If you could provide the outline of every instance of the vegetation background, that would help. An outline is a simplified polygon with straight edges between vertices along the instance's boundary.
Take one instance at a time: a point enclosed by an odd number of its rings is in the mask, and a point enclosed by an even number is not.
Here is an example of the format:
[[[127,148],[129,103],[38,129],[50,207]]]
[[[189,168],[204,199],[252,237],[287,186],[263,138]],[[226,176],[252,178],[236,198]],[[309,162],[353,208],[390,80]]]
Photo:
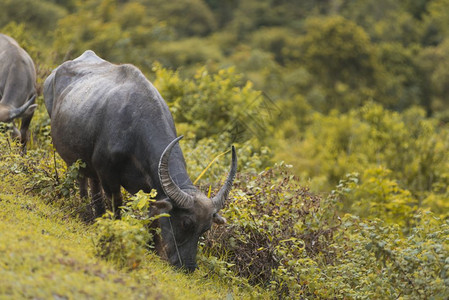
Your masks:
[[[196,178],[212,160],[232,144],[237,145],[240,174],[224,214],[230,224],[212,229],[200,246],[201,274],[212,278],[214,286],[229,285],[217,294],[204,292],[201,297],[268,297],[291,298],[445,299],[449,292],[449,0],[330,0],[308,1],[280,0],[120,0],[40,0],[0,0],[0,31],[13,37],[29,52],[37,67],[39,92],[47,75],[63,61],[74,58],[89,48],[110,62],[135,64],[155,84],[169,105],[179,132],[188,138],[182,145],[192,179]],[[88,219],[87,205],[80,202],[74,183],[80,164],[67,168],[53,150],[50,137],[50,123],[40,95],[38,110],[32,122],[32,139],[27,156],[22,158],[6,134],[1,137],[1,205],[13,194],[27,202],[47,203],[55,210],[77,218]],[[111,261],[128,276],[149,272],[140,262],[154,259],[144,249],[149,238],[142,229],[145,224],[142,209],[149,207],[146,194],[128,198],[128,217],[116,222],[104,218],[87,231],[96,242],[84,251]],[[229,165],[229,157],[223,155],[197,183],[206,191],[215,189]],[[9,285],[0,294],[11,295],[16,277],[9,277]],[[4,215],[0,220],[6,231],[14,230]],[[52,293],[64,297],[74,297],[68,289]],[[35,290],[20,296],[39,296]],[[111,244],[104,244],[105,237],[111,238]]]

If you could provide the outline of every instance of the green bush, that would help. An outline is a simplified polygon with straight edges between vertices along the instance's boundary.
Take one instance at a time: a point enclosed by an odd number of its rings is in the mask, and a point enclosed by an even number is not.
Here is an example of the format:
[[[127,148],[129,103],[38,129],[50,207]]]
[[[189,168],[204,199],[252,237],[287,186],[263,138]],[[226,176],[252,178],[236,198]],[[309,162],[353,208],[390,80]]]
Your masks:
[[[269,111],[263,108],[263,98],[260,92],[253,89],[251,82],[241,82],[241,76],[235,72],[235,68],[223,69],[214,74],[209,73],[206,68],[200,68],[196,73],[193,79],[182,79],[178,72],[167,70],[156,64],[153,69],[156,76],[154,84],[168,104],[173,115],[179,132],[194,132],[196,140],[212,136],[216,137],[225,132],[231,132],[233,138],[239,141],[245,141],[253,137],[261,138],[270,133],[272,124],[266,122],[264,116],[268,117]]]
[[[338,204],[333,196],[325,200],[308,192],[308,190],[300,186],[297,180],[290,172],[288,166],[282,165],[263,172],[256,176],[252,175],[240,175],[236,180],[237,187],[233,188],[232,196],[233,200],[223,214],[229,221],[230,226],[214,227],[206,237],[203,252],[209,255],[222,258],[230,264],[230,268],[234,273],[249,279],[249,283],[262,285],[275,292],[281,297],[298,295],[302,294],[307,287],[298,275],[307,267],[303,262],[297,262],[298,259],[308,261],[315,258],[319,261],[333,261],[333,252],[332,237],[339,225],[338,217],[335,208]]]
[[[190,136],[181,144],[187,165],[188,171],[192,181],[196,181],[198,185],[218,184],[218,180],[225,180],[231,164],[231,159],[229,141],[231,139],[229,133],[224,133],[218,137],[204,138],[195,142],[195,137]],[[233,143],[236,149],[239,169],[245,170],[245,172],[256,173],[264,167],[269,164],[272,155],[270,149],[267,147],[256,148],[253,144],[251,140],[243,143]]]
[[[234,200],[222,214],[229,220],[229,225],[213,228],[206,238],[202,252],[207,257],[222,259],[226,263],[214,264],[222,277],[232,280],[236,274],[245,278],[252,284],[260,285],[276,294],[279,298],[356,299],[360,298],[371,299],[399,298],[410,299],[442,299],[449,291],[449,244],[447,237],[449,230],[449,221],[441,219],[427,211],[407,212],[399,221],[402,225],[394,223],[394,209],[388,222],[369,217],[361,218],[351,215],[338,216],[342,204],[339,196],[349,192],[347,184],[341,184],[336,190],[326,197],[315,195],[302,188],[286,166],[278,166],[261,173],[257,176],[240,175],[236,182],[237,186],[232,193]],[[373,181],[359,187],[358,196],[362,197],[385,188],[390,202],[383,209],[388,210],[388,206],[402,205],[404,196],[385,177],[383,181]],[[368,197],[367,204],[371,199],[375,206],[377,200]],[[408,225],[408,230],[404,230],[404,224]],[[365,195],[360,194],[365,187]],[[386,173],[385,169],[377,172]],[[351,183],[358,183],[352,178]],[[384,213],[378,215],[383,218]]]
[[[357,174],[347,174],[345,179],[341,180],[337,187],[340,192],[344,205],[349,206],[343,210],[350,211],[360,217],[372,217],[381,219],[387,223],[401,225],[406,231],[410,226],[410,220],[417,208],[418,203],[417,199],[413,197],[410,191],[400,188],[397,182],[392,179],[392,171],[379,166],[378,168],[368,169],[360,176]]]
[[[315,80],[315,85],[323,88],[327,96],[325,103],[308,102],[318,111],[328,113],[332,108],[343,111],[360,106],[376,96],[376,90],[372,87],[376,86],[378,71],[378,66],[373,46],[367,33],[355,23],[340,16],[331,16],[316,18],[308,18],[305,26],[306,32],[301,39],[300,48],[302,55],[301,61],[308,71],[320,80]]]
[[[326,274],[325,286],[328,290],[327,295],[340,295],[352,298],[365,298],[372,299],[387,298],[422,299],[444,299],[449,291],[449,262],[447,258],[449,254],[449,244],[446,237],[449,232],[449,223],[436,217],[428,212],[422,212],[414,216],[415,225],[407,236],[402,234],[403,228],[397,225],[388,225],[379,219],[369,220],[364,220],[348,215],[343,218],[341,231],[335,237],[334,243],[338,248],[337,255],[334,265],[327,266],[323,273]]]
[[[52,203],[56,206],[58,210],[65,212],[67,217],[71,216],[80,217],[86,221],[92,221],[92,209],[87,199],[80,199],[78,191],[78,177],[80,169],[85,167],[84,162],[78,161],[71,166],[66,166],[65,162],[51,149],[38,148],[28,150],[26,155],[22,155],[20,146],[18,142],[11,140],[8,134],[4,135],[0,135],[0,146],[3,150],[0,154],[0,178],[3,183],[0,187],[6,192],[14,191],[20,193],[27,193],[40,196],[48,203]]]
[[[378,104],[370,103],[359,109],[355,109],[343,114],[335,112],[325,115],[315,113],[308,117],[308,123],[303,132],[293,129],[289,139],[281,139],[278,144],[282,150],[276,151],[275,159],[291,162],[295,167],[295,172],[304,180],[309,180],[309,184],[314,191],[330,191],[349,173],[356,172],[363,175],[366,170],[374,170],[380,168],[391,170],[389,177],[400,189],[409,191],[417,206],[425,208],[432,207],[436,213],[448,214],[447,207],[439,200],[447,194],[448,174],[447,170],[449,163],[447,152],[449,131],[447,126],[437,123],[435,119],[425,117],[424,109],[413,107],[401,113],[387,110]],[[432,204],[431,199],[437,201]]]
[[[160,62],[166,67],[173,69],[183,69],[189,66],[201,66],[205,63],[211,64],[219,62],[223,59],[220,49],[215,45],[204,39],[194,37],[176,41],[165,41],[162,43],[155,46],[158,50],[153,52],[152,59]]]
[[[95,250],[95,255],[99,257],[115,263],[120,267],[128,269],[136,269],[144,258],[147,251],[147,245],[150,240],[150,235],[144,225],[131,218],[126,218],[122,220],[113,220],[113,215],[110,211],[105,217],[97,219],[95,224],[96,228],[95,235],[93,239]]]
[[[167,214],[162,214],[150,217],[148,210],[156,195],[156,191],[152,190],[150,194],[140,191],[135,195],[130,197],[125,203],[123,210],[123,217],[119,220],[114,220],[112,212],[108,211],[103,217],[96,220],[95,226],[96,228],[93,240],[95,251],[95,255],[104,259],[112,261],[121,267],[128,269],[136,269],[144,258],[149,249],[154,249],[153,243],[155,235],[159,234],[159,228],[150,227],[151,223],[161,217],[167,217]]]
[[[42,35],[55,28],[58,20],[59,19],[66,15],[66,10],[48,1],[17,0],[12,1],[6,0],[0,0],[0,7],[2,7],[0,13],[0,27],[4,26],[11,21],[24,23],[34,32]]]
[[[270,52],[274,55],[276,62],[284,66],[289,63],[293,63],[299,59],[301,55],[300,46],[300,40],[295,32],[290,30],[286,28],[278,27],[272,27],[268,28],[263,28],[255,32],[253,35],[251,44],[255,46],[257,49],[261,49]]]

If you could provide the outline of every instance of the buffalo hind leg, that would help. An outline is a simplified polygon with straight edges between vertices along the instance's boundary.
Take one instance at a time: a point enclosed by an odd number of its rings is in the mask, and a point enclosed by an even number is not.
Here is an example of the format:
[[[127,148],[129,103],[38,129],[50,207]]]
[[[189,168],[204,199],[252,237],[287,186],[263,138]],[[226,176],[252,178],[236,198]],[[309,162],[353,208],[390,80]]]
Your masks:
[[[22,116],[21,120],[20,133],[20,140],[22,147],[22,153],[26,155],[26,147],[28,140],[30,136],[29,127],[31,120],[34,114],[36,108],[36,104],[34,104],[27,108],[27,109]]]
[[[88,179],[84,174],[80,174],[79,173],[78,178],[80,197],[80,211],[79,209],[81,219],[88,223],[92,222],[94,219],[94,215],[92,209],[92,205],[85,205],[86,201],[88,198]]]
[[[78,179],[80,194],[80,198],[83,199],[87,198],[88,197],[88,193],[87,184],[88,183],[87,178],[83,175],[79,174]]]

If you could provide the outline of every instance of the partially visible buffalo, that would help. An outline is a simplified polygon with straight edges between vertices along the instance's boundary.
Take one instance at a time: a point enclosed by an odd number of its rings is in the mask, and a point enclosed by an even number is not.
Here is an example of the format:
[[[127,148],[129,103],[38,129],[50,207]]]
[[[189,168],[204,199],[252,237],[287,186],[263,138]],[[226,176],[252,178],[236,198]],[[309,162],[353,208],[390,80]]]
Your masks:
[[[226,220],[217,213],[223,206],[232,186],[237,167],[235,150],[232,146],[232,165],[225,184],[214,198],[209,199],[194,186],[187,173],[185,160],[179,144],[173,118],[164,100],[156,89],[137,68],[131,65],[114,65],[100,58],[93,51],[87,51],[75,60],[65,62],[53,71],[44,84],[44,95],[46,107],[51,118],[52,136],[55,148],[68,165],[80,159],[87,164],[80,182],[80,192],[83,197],[87,196],[87,177],[90,182],[92,201],[97,216],[103,215],[105,208],[101,194],[102,190],[111,199],[116,217],[120,217],[119,207],[122,205],[121,186],[132,194],[142,190],[149,193],[151,189],[157,189],[157,200],[155,206],[162,212],[168,212],[171,217],[159,219],[163,243],[156,248],[163,249],[169,261],[176,266],[192,271],[196,268],[196,256],[199,237],[209,229],[213,222],[221,224]]]
[[[19,138],[25,151],[25,149],[29,134],[28,131],[29,125],[37,105],[34,103],[36,95],[36,73],[34,63],[26,51],[22,49],[14,39],[1,33],[0,36],[0,122],[12,122],[17,118],[22,118],[20,131],[13,125],[13,138]]]

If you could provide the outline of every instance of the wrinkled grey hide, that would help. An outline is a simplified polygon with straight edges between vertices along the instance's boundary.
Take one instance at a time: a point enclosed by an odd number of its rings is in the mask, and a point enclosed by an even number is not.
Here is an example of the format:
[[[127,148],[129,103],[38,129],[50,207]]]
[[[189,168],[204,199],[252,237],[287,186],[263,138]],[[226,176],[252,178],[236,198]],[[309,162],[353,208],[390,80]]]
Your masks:
[[[36,107],[37,106],[34,102],[36,94],[36,90],[35,86],[36,80],[36,73],[33,61],[24,49],[22,49],[15,40],[8,36],[0,33],[0,122],[12,122],[18,118],[22,119],[20,131],[13,125],[13,137],[21,140],[24,152],[29,135],[28,128]]]
[[[196,268],[196,258],[197,246],[200,235],[209,229],[213,222],[220,224],[226,222],[218,213],[230,191],[236,171],[237,163],[234,147],[232,151],[233,163],[225,184],[214,198],[209,199],[193,185],[186,171],[186,164],[180,148],[172,116],[165,102],[159,93],[137,68],[131,65],[114,65],[100,58],[93,51],[86,51],[83,55],[72,61],[67,61],[54,70],[44,83],[44,95],[46,107],[51,118],[53,145],[68,165],[80,159],[87,164],[80,182],[80,191],[83,198],[87,196],[88,178],[95,213],[98,217],[105,212],[102,191],[111,199],[116,217],[120,217],[119,206],[123,205],[120,191],[121,186],[131,193],[141,190],[149,193],[152,188],[157,190],[157,201],[152,213],[168,212],[172,217],[160,219],[162,242],[157,247],[163,255],[173,264],[191,271]]]

